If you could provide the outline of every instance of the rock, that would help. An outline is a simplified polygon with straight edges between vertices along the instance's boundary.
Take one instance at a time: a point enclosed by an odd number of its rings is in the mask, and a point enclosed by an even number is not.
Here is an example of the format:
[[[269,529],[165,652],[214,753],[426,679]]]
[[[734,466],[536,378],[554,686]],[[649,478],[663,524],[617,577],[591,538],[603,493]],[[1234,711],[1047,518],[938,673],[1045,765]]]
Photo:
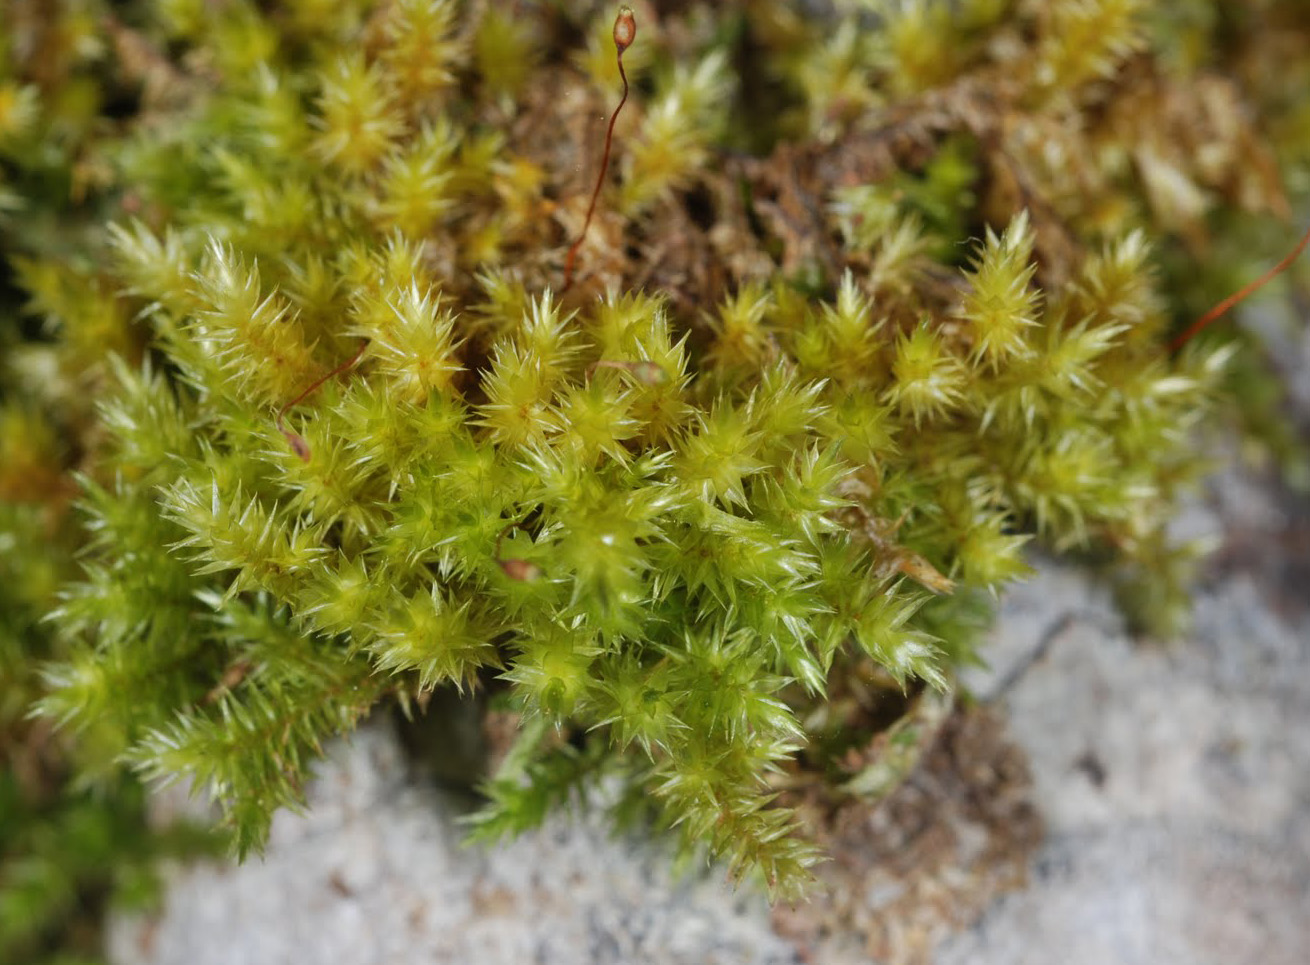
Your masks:
[[[868,877],[861,934],[826,934],[786,909],[773,920],[795,943],[775,933],[762,895],[731,891],[713,870],[675,878],[664,843],[628,837],[613,840],[595,815],[560,816],[518,841],[487,849],[460,846],[462,803],[412,775],[392,728],[378,720],[333,747],[310,790],[306,815],[279,814],[265,860],[169,869],[164,907],[157,916],[119,917],[110,928],[113,961],[149,965],[464,962],[560,965],[623,963],[850,963],[879,961],[972,965],[1184,965],[1301,965],[1310,947],[1310,591],[1299,547],[1310,546],[1310,511],[1247,475],[1220,476],[1182,523],[1189,533],[1215,531],[1225,542],[1198,597],[1193,638],[1170,646],[1130,638],[1105,591],[1074,567],[1039,560],[1036,577],[1006,596],[986,654],[992,666],[963,678],[975,695],[1004,709],[1011,737],[1026,753],[1047,836],[1032,862],[1028,885],[978,910],[962,897],[970,887],[947,865],[903,872],[915,890],[894,887],[887,873]],[[960,849],[977,857],[989,843],[966,813],[949,811]],[[946,896],[939,920],[890,911],[905,894]],[[934,778],[909,785],[933,809],[926,789],[950,785]],[[975,925],[942,941],[946,923],[970,919]]]
[[[120,917],[111,926],[111,960],[127,965],[207,965],[329,962],[338,965],[465,963],[687,963],[782,965],[796,961],[793,948],[769,930],[767,906],[758,894],[732,891],[716,873],[674,877],[666,849],[656,842],[611,839],[596,815],[557,816],[539,831],[497,848],[463,847],[459,800],[410,775],[394,731],[384,719],[365,724],[349,741],[335,742],[308,791],[310,807],[306,815],[278,814],[265,857],[242,865],[210,864],[168,869],[164,907],[157,916]]]
[[[1288,549],[1310,534],[1307,507],[1272,501],[1268,487],[1235,501],[1234,492],[1252,492],[1250,480],[1229,473],[1210,485],[1212,522],[1229,533],[1214,575],[1198,596],[1192,638],[1169,646],[1129,639],[1104,596],[1085,586],[1074,571],[1050,564],[1003,604],[993,670],[971,678],[978,693],[1000,697],[1013,735],[1027,751],[1049,837],[1036,857],[1030,888],[1001,898],[970,931],[948,940],[937,952],[938,965],[977,963],[1089,965],[1204,965],[1248,961],[1271,965],[1300,965],[1310,947],[1310,595],[1303,581],[1296,604],[1280,578],[1288,569]]]

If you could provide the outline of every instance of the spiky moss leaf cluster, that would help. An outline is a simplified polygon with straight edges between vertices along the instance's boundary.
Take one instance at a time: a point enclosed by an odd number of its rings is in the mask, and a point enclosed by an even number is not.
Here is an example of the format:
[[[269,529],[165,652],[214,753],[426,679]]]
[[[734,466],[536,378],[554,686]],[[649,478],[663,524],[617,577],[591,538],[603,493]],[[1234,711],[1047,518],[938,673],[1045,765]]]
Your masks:
[[[948,83],[1004,49],[1004,5],[968,2],[957,21],[922,1],[854,11],[828,36],[771,6],[742,21],[733,9],[644,34],[627,63],[638,88],[618,140],[618,178],[581,253],[582,281],[566,303],[551,293],[567,234],[580,224],[587,189],[560,200],[554,181],[576,168],[586,131],[562,105],[562,78],[598,105],[613,101],[612,51],[594,43],[579,80],[534,48],[545,36],[607,36],[613,11],[590,11],[566,25],[432,0],[401,0],[366,16],[362,5],[288,1],[269,17],[252,5],[167,2],[146,32],[206,71],[195,95],[133,130],[100,155],[140,217],[119,219],[91,283],[68,275],[53,258],[33,258],[23,276],[38,309],[68,330],[129,335],[99,418],[105,434],[82,497],[92,538],[83,579],[69,588],[54,616],[72,653],[49,669],[42,709],[154,779],[189,778],[223,803],[239,851],[260,847],[274,809],[296,802],[317,746],[387,697],[411,704],[434,686],[480,687],[497,678],[524,723],[477,826],[485,836],[521,829],[607,772],[652,792],[668,823],[788,895],[816,856],[773,795],[774,777],[829,734],[824,694],[872,665],[903,686],[948,686],[953,663],[969,659],[979,597],[1022,574],[1021,546],[1034,532],[1056,546],[1108,547],[1142,570],[1179,568],[1162,526],[1179,488],[1199,468],[1188,439],[1223,357],[1197,348],[1171,361],[1160,347],[1168,320],[1152,281],[1145,236],[1125,232],[1039,290],[1041,224],[1012,207],[983,237],[963,271],[941,261],[978,224],[974,144],[964,137],[935,152],[922,175],[834,189],[814,211],[781,203],[783,225],[814,216],[821,234],[842,238],[837,275],[804,290],[772,270],[697,304],[643,286],[623,242],[660,228],[692,234],[682,191],[707,189],[723,143],[757,143],[732,76],[743,65],[718,25],[738,20],[802,106],[777,123],[821,141],[867,122],[886,99]],[[1023,4],[1018,31],[1039,56],[1004,93],[1030,123],[1078,119],[1084,93],[1140,42],[1113,3],[1069,1],[1051,16]],[[1107,26],[1090,48],[1061,48],[1055,21]],[[140,312],[153,361],[136,362],[128,319]],[[302,391],[358,351],[358,362],[293,408]]]
[[[146,831],[140,785],[122,773],[90,790],[83,765],[111,759],[118,748],[105,746],[93,726],[78,744],[29,712],[44,690],[42,663],[68,656],[66,645],[46,618],[58,600],[59,586],[78,574],[73,556],[84,537],[70,509],[78,487],[69,470],[84,456],[94,425],[91,397],[108,348],[136,361],[138,351],[126,306],[119,305],[81,246],[101,171],[93,159],[106,131],[102,108],[115,94],[105,64],[109,45],[99,23],[105,8],[95,1],[52,4],[6,4],[0,7],[0,260],[0,451],[0,961],[25,963],[94,962],[101,958],[99,920],[107,903],[133,904],[152,892],[151,864],[158,855],[195,849],[183,836]]]

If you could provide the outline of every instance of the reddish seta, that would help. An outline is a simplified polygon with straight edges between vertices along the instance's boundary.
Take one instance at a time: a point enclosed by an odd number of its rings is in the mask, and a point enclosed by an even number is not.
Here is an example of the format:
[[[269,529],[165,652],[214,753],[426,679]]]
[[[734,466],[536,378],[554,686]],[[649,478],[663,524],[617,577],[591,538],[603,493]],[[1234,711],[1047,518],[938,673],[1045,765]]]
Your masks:
[[[1177,352],[1201,331],[1220,318],[1231,309],[1264,286],[1279,274],[1289,268],[1310,243],[1310,230],[1307,231],[1295,248],[1281,261],[1259,278],[1244,287],[1215,306],[1194,322],[1170,343],[1170,352]]]
[[[636,35],[636,20],[631,8],[625,4],[620,9],[613,27],[613,41],[615,45],[617,65],[623,84],[623,94],[609,121],[600,169],[581,232],[568,250],[565,260],[561,293],[568,291],[572,283],[574,264],[579,250],[585,238],[591,222],[610,159],[613,135],[617,118],[629,96],[629,86],[622,60],[624,51],[634,42]]]
[[[287,412],[305,399],[330,379],[352,368],[361,358],[368,343],[365,339],[356,352],[348,359],[316,380],[307,388],[280,409],[275,418],[275,425],[298,457],[304,462],[309,463],[312,451],[304,437],[284,426],[284,418]]]

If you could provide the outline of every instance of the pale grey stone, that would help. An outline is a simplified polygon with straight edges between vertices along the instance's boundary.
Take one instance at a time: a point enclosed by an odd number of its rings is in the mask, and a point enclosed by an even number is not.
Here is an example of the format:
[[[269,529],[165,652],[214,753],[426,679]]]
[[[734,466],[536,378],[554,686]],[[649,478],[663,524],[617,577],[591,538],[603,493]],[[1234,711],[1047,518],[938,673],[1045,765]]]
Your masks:
[[[1175,535],[1223,537],[1218,570],[1200,589],[1191,639],[1169,646],[1131,639],[1104,589],[1074,567],[1038,559],[1036,576],[1007,595],[985,653],[989,667],[965,673],[962,683],[975,695],[1005,707],[1013,736],[1031,758],[1036,797],[1049,829],[1027,889],[999,899],[972,929],[944,939],[937,965],[1301,965],[1310,959],[1310,584],[1310,563],[1279,536],[1294,524],[1305,534],[1309,510],[1250,474],[1229,470],[1216,478],[1175,527]],[[395,735],[383,722],[372,722],[347,742],[335,742],[311,789],[308,813],[278,815],[265,860],[172,868],[159,916],[116,918],[111,926],[111,958],[119,965],[220,965],[469,963],[562,965],[799,963],[795,951],[771,931],[763,896],[729,890],[715,871],[675,879],[662,842],[611,837],[595,815],[560,816],[518,841],[487,849],[461,847],[460,803],[411,775]],[[863,961],[853,952],[840,965]]]
[[[1194,638],[1170,647],[1129,638],[1105,593],[1075,569],[1042,560],[1036,577],[1005,599],[990,652],[994,670],[972,674],[970,687],[1004,702],[1014,737],[1027,749],[1049,837],[1036,859],[1030,888],[999,900],[972,930],[945,939],[939,965],[1105,965],[1200,965],[1252,961],[1268,965],[1302,965],[1310,937],[1310,616],[1291,623],[1274,613],[1251,576],[1239,571],[1199,597]],[[561,816],[518,841],[488,849],[462,847],[458,802],[411,776],[393,732],[377,721],[332,748],[311,789],[307,814],[278,816],[264,861],[172,869],[162,916],[117,920],[112,928],[114,961],[155,965],[273,965],[317,961],[354,965],[417,963],[793,963],[799,959],[771,930],[763,897],[726,888],[715,871],[677,880],[662,843],[610,836],[595,815]]]
[[[400,965],[404,963],[598,963],[622,962],[786,965],[795,961],[795,952],[769,930],[767,905],[757,893],[731,891],[716,871],[677,879],[670,870],[670,857],[662,843],[610,838],[604,822],[592,814],[562,815],[518,841],[491,848],[463,847],[459,801],[409,775],[393,731],[381,720],[366,724],[348,741],[335,742],[308,792],[310,807],[305,815],[279,814],[265,856],[242,865],[212,864],[170,869],[162,915],[116,919],[111,928],[111,953],[115,962],[190,965],[276,965],[314,961],[345,965]]]

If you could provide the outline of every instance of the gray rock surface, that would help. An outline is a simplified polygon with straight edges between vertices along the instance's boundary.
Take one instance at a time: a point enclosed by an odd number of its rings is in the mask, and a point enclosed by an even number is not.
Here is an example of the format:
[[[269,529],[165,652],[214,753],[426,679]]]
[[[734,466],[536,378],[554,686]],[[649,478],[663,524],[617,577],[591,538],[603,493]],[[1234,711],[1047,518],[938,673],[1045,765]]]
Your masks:
[[[1130,639],[1106,594],[1075,569],[1042,561],[1036,577],[1007,596],[988,651],[991,669],[967,677],[973,692],[1006,708],[1012,735],[1030,756],[1036,796],[1049,828],[1026,889],[1003,897],[970,929],[947,939],[936,954],[938,964],[1201,965],[1241,962],[1300,965],[1310,959],[1310,602],[1310,513],[1238,473],[1220,477],[1182,524],[1190,533],[1213,531],[1225,545],[1199,598],[1194,639],[1170,647]],[[598,821],[585,815],[554,819],[540,832],[491,850],[461,848],[457,802],[410,777],[392,732],[376,722],[333,748],[311,792],[306,816],[280,815],[265,861],[172,869],[161,915],[118,919],[112,926],[112,958],[121,965],[372,963],[792,963],[798,953],[773,932],[762,896],[726,889],[717,873],[675,879],[659,842],[608,838]],[[868,961],[846,951],[824,962]]]
[[[1197,600],[1192,639],[1168,646],[1130,640],[1106,599],[1071,570],[1049,565],[1007,600],[993,651],[993,669],[971,677],[976,693],[1003,701],[1012,733],[1028,753],[1048,834],[1028,889],[1002,897],[973,929],[946,942],[937,954],[939,965],[1040,963],[1142,965],[1260,962],[1264,965],[1301,965],[1310,959],[1310,557],[1310,506],[1247,474],[1229,471],[1210,481],[1207,499],[1193,507],[1180,524],[1192,535],[1212,533],[1221,545]]]
[[[288,965],[314,961],[336,965],[399,965],[403,963],[568,963],[578,965],[632,962],[781,965],[795,961],[792,949],[768,929],[768,911],[761,897],[733,892],[716,877],[674,878],[669,856],[657,843],[609,838],[603,824],[591,815],[559,816],[539,831],[497,848],[463,847],[459,800],[410,777],[398,740],[386,722],[374,721],[333,746],[308,794],[311,809],[304,815],[279,814],[264,858],[238,866],[219,864],[171,869],[162,916],[118,919],[111,928],[111,957],[114,962],[189,965]]]
[[[1264,965],[1301,965],[1310,953],[1310,685],[1310,620],[1280,621],[1249,577],[1239,574],[1200,599],[1196,639],[1169,649],[1134,642],[1113,629],[1112,610],[1094,600],[1029,633],[1030,653],[1042,651],[1004,696],[1012,732],[1028,752],[1048,835],[1026,890],[1003,897],[972,930],[948,941],[937,955],[940,965],[1040,963],[1142,965],[1260,962]],[[1019,596],[1042,591],[1044,575]]]

